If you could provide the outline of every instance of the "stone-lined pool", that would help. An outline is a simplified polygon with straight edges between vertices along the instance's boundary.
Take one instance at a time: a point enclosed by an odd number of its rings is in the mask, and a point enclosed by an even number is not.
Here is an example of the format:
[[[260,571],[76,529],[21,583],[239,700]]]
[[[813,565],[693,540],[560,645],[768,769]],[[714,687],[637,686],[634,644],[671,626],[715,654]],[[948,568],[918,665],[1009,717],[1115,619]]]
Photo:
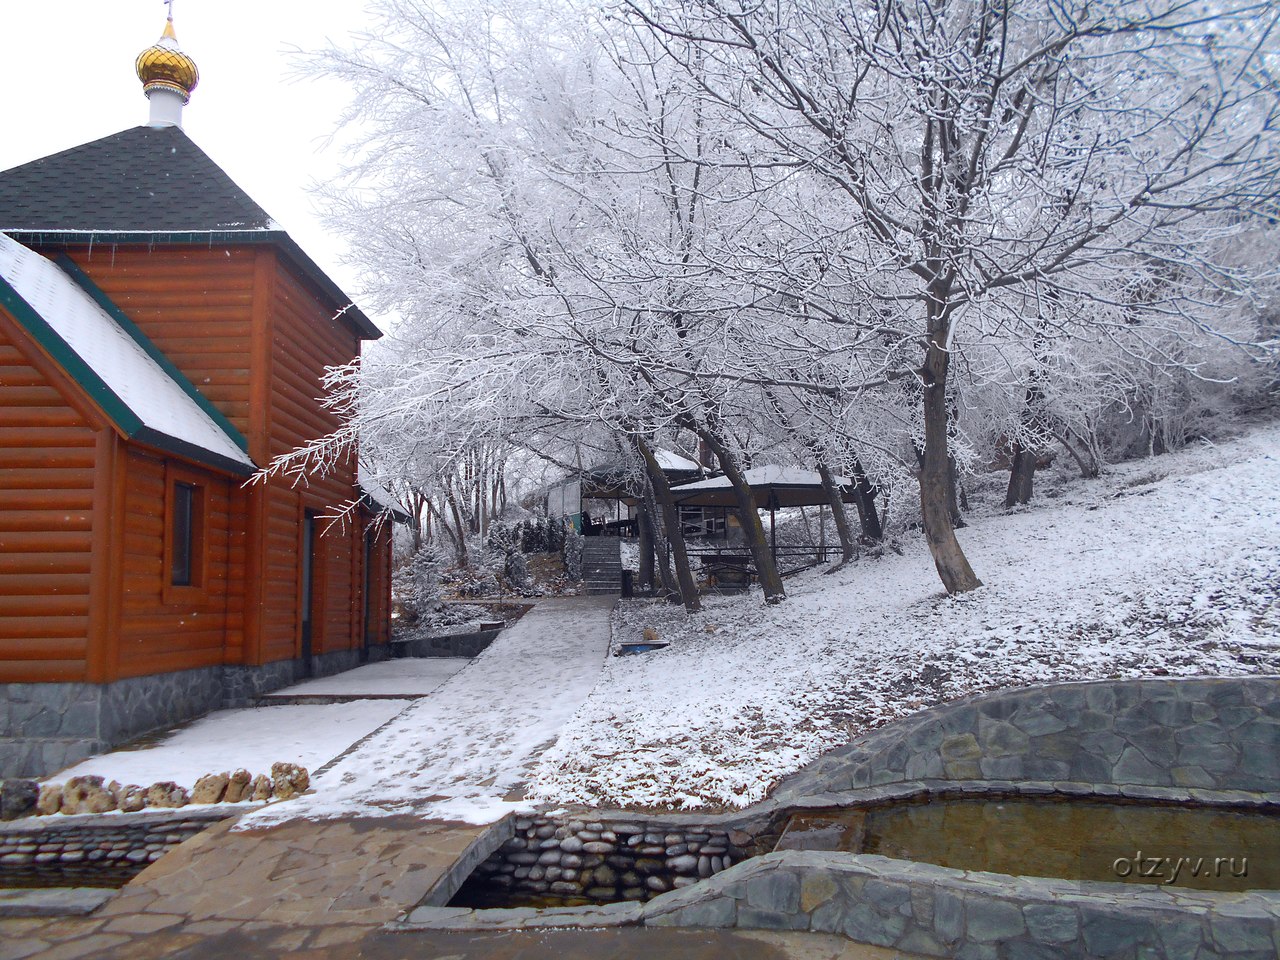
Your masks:
[[[1077,800],[1067,802],[1014,797],[1006,799],[952,799],[798,813],[789,818],[777,850],[833,850],[871,854],[965,870],[1079,880],[1153,884],[1215,891],[1280,890],[1280,814],[1216,807],[1174,806]]]

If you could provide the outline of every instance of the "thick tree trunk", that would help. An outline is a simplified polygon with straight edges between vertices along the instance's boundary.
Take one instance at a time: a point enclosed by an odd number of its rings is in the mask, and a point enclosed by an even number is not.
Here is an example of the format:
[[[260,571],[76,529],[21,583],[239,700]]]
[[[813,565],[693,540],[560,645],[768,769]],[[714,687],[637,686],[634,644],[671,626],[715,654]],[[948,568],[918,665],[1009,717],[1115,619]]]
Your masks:
[[[453,493],[446,493],[446,499],[454,520],[457,531],[455,539],[456,559],[458,566],[464,568],[469,567],[469,558],[466,543],[468,525],[464,519],[457,500]]]
[[[966,526],[961,508],[961,494],[959,480],[959,468],[954,456],[948,455],[947,490],[948,507],[953,528],[960,529]]]
[[[1013,452],[1009,481],[1004,506],[1008,508],[1029,503],[1032,499],[1034,475],[1037,457],[1034,451],[1029,450],[1020,443],[1015,441],[1012,446]]]
[[[639,555],[638,586],[640,590],[649,590],[653,586],[655,567],[655,545],[656,539],[654,535],[655,520],[650,508],[652,498],[645,496],[638,502],[637,519]]]
[[[819,461],[817,465],[822,487],[830,505],[842,552],[841,564],[849,563],[853,558],[855,551],[855,542],[839,489],[829,469],[824,462]]]
[[[925,439],[919,478],[922,516],[926,538],[938,573],[948,593],[957,594],[982,586],[965,556],[956,537],[951,515],[951,460],[948,449],[949,412],[946,401],[946,386],[950,354],[937,341],[944,339],[943,333],[935,332],[931,337],[922,371],[924,386],[923,404]]]
[[[672,549],[675,573],[681,599],[689,613],[700,611],[700,595],[690,567],[683,535],[679,521],[678,510],[665,475],[647,443],[642,438],[636,437],[636,447],[644,460],[652,491],[661,509],[666,537]]]
[[[415,492],[410,495],[413,516],[412,535],[412,548],[414,557],[421,551],[423,540],[423,527],[425,519],[424,514],[427,501],[419,494]]]
[[[862,535],[873,543],[883,540],[883,528],[876,504],[877,490],[870,482],[863,469],[859,460],[855,459],[852,466],[854,485],[855,504],[858,510]]]
[[[671,568],[671,550],[660,519],[661,512],[650,486],[646,483],[645,499],[653,525],[653,535],[655,560],[658,584],[664,596],[670,599],[680,598],[678,584]]]
[[[716,455],[721,467],[732,486],[737,504],[737,511],[755,563],[757,575],[768,604],[776,604],[785,599],[786,595],[755,504],[753,494],[734,457],[717,437],[709,432],[701,434]]]

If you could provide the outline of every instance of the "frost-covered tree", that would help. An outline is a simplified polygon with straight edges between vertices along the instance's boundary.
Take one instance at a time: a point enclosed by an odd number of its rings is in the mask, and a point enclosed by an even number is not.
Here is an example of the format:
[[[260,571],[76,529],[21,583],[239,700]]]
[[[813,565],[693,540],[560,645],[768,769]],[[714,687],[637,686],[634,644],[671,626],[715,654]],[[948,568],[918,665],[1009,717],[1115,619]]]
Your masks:
[[[1186,384],[1225,376],[1205,363],[1206,344],[1223,344],[1242,357],[1254,335],[1246,303],[1263,258],[1240,255],[1238,240],[1273,215],[1277,165],[1271,7],[1261,3],[1011,0],[785,0],[771,5],[631,0],[614,9],[548,0],[473,0],[445,5],[416,0],[378,0],[367,39],[317,58],[317,68],[351,83],[352,168],[328,193],[335,221],[349,233],[367,276],[370,303],[402,317],[392,348],[330,378],[349,427],[279,467],[334,457],[358,433],[379,462],[433,493],[452,527],[468,526],[469,459],[479,451],[521,449],[564,463],[571,449],[628,450],[638,464],[661,437],[688,430],[707,443],[734,484],[768,597],[784,596],[742,474],[764,438],[790,444],[817,465],[895,491],[889,509],[903,516],[897,491],[907,468],[917,473],[921,520],[942,581],[954,593],[979,584],[955,537],[955,471],[989,455],[998,434],[1028,455],[1057,438],[1089,469],[1097,469],[1107,423],[1127,412],[1169,435]]]
[[[628,7],[684,64],[709,98],[733,111],[769,153],[796,161],[833,184],[844,201],[837,229],[849,238],[835,271],[849,277],[866,317],[882,310],[919,345],[913,363],[922,394],[921,506],[925,531],[940,577],[950,593],[980,585],[956,538],[948,505],[954,357],[963,354],[978,320],[1001,322],[1003,336],[1025,342],[1037,336],[1037,322],[1008,307],[1008,296],[1033,283],[1065,300],[1088,299],[1191,328],[1213,323],[1212,308],[1245,279],[1210,258],[1227,211],[1240,220],[1272,206],[1275,192],[1277,88],[1270,71],[1277,9],[1260,2],[1197,3],[1174,0],[884,0],[849,4],[818,0],[743,4],[721,0],[629,0]]]

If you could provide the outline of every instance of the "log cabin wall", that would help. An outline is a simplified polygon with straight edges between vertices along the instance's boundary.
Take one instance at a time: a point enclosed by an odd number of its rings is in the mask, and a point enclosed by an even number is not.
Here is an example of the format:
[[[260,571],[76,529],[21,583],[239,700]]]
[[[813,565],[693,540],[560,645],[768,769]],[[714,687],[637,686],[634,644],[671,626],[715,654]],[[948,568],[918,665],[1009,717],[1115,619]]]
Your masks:
[[[66,250],[71,257],[229,420],[249,439],[249,454],[259,465],[337,427],[337,418],[319,406],[324,366],[349,362],[359,354],[359,337],[288,268],[269,246],[157,246],[103,245]],[[325,478],[295,489],[286,479],[248,487],[239,506],[247,534],[240,583],[232,585],[243,601],[239,621],[229,629],[223,663],[259,665],[301,656],[301,525],[304,508],[324,514],[353,497],[355,473],[350,465]],[[363,638],[360,620],[363,561],[359,532],[350,525],[317,536],[315,597],[319,607],[313,614],[312,655],[356,648]],[[190,667],[206,661],[209,648],[186,649]]]
[[[295,681],[300,673],[301,533],[305,509],[325,514],[356,497],[354,460],[303,487],[278,479],[252,485],[123,438],[10,317],[0,314],[0,681],[9,683],[11,726],[0,730],[0,776],[42,776],[142,733],[226,705],[247,705],[263,693]],[[359,356],[360,338],[269,246],[219,247],[101,245],[65,251],[248,440],[250,456],[259,464],[334,429],[338,420],[319,404],[323,369]],[[366,636],[364,522],[357,520],[317,537],[313,652],[323,673],[356,665]],[[204,496],[200,590],[170,590],[165,524],[175,470]],[[390,530],[380,533],[371,570],[369,642],[380,645],[389,641]],[[19,714],[50,728],[48,735],[31,735]]]
[[[69,248],[66,252],[235,427],[248,438],[254,426],[250,409],[251,343],[258,248],[219,246],[143,246],[102,244],[91,247]]]
[[[243,639],[244,536],[244,512],[244,498],[237,480],[132,448],[126,452],[120,574],[122,593],[115,642],[117,656],[109,680],[221,665],[240,661]],[[191,586],[172,587],[167,547],[169,496],[175,483],[187,483],[197,490],[197,510],[200,514],[198,582]]]
[[[374,539],[370,552],[372,562],[368,577],[369,590],[366,602],[370,605],[366,614],[369,631],[369,644],[374,645],[384,645],[390,642],[392,531],[391,523],[387,521],[376,526],[368,535]]]
[[[94,531],[94,479],[100,428],[87,404],[73,405],[67,398],[74,388],[5,312],[0,309],[0,682],[33,683],[83,681],[89,673],[88,643]]]
[[[320,404],[325,367],[349,362],[360,355],[360,337],[312,292],[284,263],[278,261],[271,283],[269,412],[267,425],[268,457],[276,457],[335,430],[340,424],[339,418]],[[264,585],[274,604],[264,611],[262,658],[264,662],[298,655],[301,650],[302,546],[305,511],[310,510],[322,517],[356,498],[355,458],[349,458],[324,477],[312,476],[307,484],[294,487],[284,480],[270,483]],[[316,656],[357,650],[363,643],[361,586],[363,575],[363,533],[358,511],[344,524],[332,524],[320,519],[315,523],[311,651]]]

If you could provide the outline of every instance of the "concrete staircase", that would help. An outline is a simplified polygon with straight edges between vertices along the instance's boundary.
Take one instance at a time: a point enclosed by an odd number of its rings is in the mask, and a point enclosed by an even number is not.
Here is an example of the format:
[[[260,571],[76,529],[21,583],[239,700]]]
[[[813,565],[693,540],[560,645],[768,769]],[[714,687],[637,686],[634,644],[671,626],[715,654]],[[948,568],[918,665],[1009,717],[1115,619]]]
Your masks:
[[[621,590],[621,574],[620,541],[618,537],[584,537],[583,544],[582,572],[587,594],[619,596]]]

